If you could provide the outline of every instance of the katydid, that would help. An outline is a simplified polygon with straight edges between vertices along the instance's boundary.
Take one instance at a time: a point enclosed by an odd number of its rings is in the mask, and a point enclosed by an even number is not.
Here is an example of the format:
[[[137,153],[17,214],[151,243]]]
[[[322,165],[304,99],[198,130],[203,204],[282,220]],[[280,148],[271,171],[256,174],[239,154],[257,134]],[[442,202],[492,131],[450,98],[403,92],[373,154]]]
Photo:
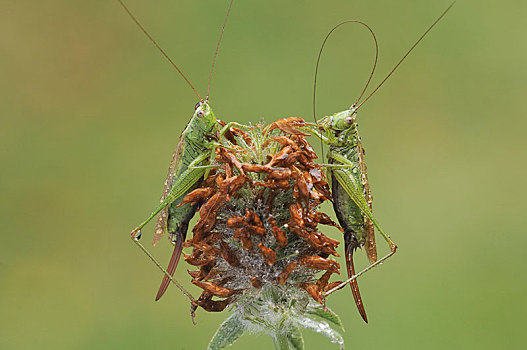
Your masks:
[[[210,160],[214,157],[219,136],[226,132],[234,123],[230,123],[223,127],[218,123],[208,101],[212,74],[216,57],[233,1],[231,0],[218,42],[210,71],[206,100],[201,97],[184,74],[144,28],[121,0],[117,0],[134,22],[177,71],[196,94],[201,101],[196,104],[194,113],[180,137],[176,150],[173,155],[159,206],[152,212],[150,216],[131,232],[131,237],[165,274],[155,300],[159,300],[168,287],[172,280],[183,292],[189,296],[173,278],[182,250],[188,228],[189,222],[196,212],[196,205],[188,203],[180,206],[185,195],[197,188],[203,179],[207,177]],[[158,243],[164,232],[168,229],[170,240],[174,246],[174,250],[166,272],[152,256],[139,242],[141,235],[141,229],[159,213],[159,217],[156,224],[153,245]]]
[[[448,7],[414,44],[386,77],[363,101],[359,103],[373,75],[377,63],[378,51],[377,41],[373,32],[365,23],[358,21],[345,21],[334,27],[327,35],[320,50],[316,67],[315,75],[313,111],[315,115],[315,103],[316,77],[321,53],[327,40],[334,30],[345,23],[357,23],[366,27],[372,35],[376,46],[375,62],[367,83],[356,103],[346,110],[321,119],[309,129],[325,143],[329,145],[328,162],[327,166],[331,175],[331,185],[334,209],[338,220],[344,230],[345,250],[345,255],[348,274],[349,279],[325,294],[328,295],[344,286],[349,282],[356,305],[362,318],[367,322],[367,318],[356,278],[363,273],[390,257],[396,252],[397,246],[383,230],[372,213],[372,197],[366,171],[363,149],[356,120],[358,110],[384,83],[417,45],[450,9],[455,2]],[[371,265],[356,275],[353,261],[353,254],[356,249],[364,246]],[[374,233],[375,227],[389,245],[390,253],[378,260]]]

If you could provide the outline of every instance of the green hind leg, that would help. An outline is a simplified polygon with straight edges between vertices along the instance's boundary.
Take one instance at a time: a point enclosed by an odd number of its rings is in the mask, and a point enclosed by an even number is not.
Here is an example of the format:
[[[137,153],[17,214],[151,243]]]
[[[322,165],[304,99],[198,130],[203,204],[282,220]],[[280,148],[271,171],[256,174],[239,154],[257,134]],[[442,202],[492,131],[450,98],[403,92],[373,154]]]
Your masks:
[[[164,275],[168,277],[173,284],[186,296],[190,299],[191,302],[195,302],[195,300],[191,294],[172,276],[166,270],[157,260],[139,241],[139,240],[134,239],[134,241],[140,248],[154,263],[163,273]]]
[[[355,181],[354,177],[341,170],[336,169],[333,172],[340,185],[344,188],[346,192],[355,203],[359,207],[363,214],[367,216],[373,223],[378,230],[389,245],[392,252],[395,253],[397,246],[383,230],[374,216],[360,190],[358,185]],[[344,165],[350,166],[354,166],[354,164],[342,155],[335,153],[330,153],[330,157]]]
[[[178,176],[171,189],[164,200],[160,204],[150,215],[150,216],[131,232],[131,238],[135,241],[139,240],[141,236],[140,230],[160,212],[171,203],[187,193],[190,188],[205,174],[205,170],[200,168],[192,168],[209,157],[209,153],[203,153],[191,162],[186,170]]]

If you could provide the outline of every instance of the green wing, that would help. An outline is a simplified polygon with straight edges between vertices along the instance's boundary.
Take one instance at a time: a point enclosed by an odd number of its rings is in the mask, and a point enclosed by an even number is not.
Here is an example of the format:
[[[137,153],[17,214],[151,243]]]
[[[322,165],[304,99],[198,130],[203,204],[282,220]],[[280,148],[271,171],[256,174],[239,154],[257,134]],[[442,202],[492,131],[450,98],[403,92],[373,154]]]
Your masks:
[[[173,154],[171,162],[169,166],[167,177],[164,183],[164,189],[159,203],[163,203],[173,185],[173,181],[176,169],[178,169],[181,163],[182,159],[181,155],[184,147],[184,140],[185,138],[184,133],[181,136],[176,149]],[[161,239],[167,228],[168,214],[168,209],[166,206],[159,214],[156,224],[154,234],[153,243],[154,247]]]

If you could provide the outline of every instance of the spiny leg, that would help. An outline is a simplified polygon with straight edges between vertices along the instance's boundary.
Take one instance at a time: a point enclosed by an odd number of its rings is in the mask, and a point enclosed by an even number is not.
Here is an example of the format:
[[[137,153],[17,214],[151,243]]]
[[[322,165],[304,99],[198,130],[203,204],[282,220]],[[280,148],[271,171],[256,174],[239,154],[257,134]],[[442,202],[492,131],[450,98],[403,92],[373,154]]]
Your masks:
[[[160,204],[151,214],[150,216],[131,232],[131,237],[135,242],[141,238],[140,230],[160,212],[171,203],[183,195],[204,175],[204,169],[193,169],[192,167],[197,165],[208,157],[210,153],[204,153],[191,162],[186,170],[180,175],[177,178],[173,185],[171,190],[164,200]]]
[[[310,132],[320,139],[323,142],[329,145],[330,144],[333,142],[326,136],[325,136],[315,128],[313,128],[317,125],[313,123],[308,123],[305,124],[310,126],[299,127],[299,129],[301,129]],[[313,127],[311,127],[311,124],[312,124]]]
[[[358,273],[352,276],[338,285],[332,289],[324,293],[324,296],[328,297],[327,296],[344,287],[349,283],[354,280],[355,280],[362,275],[368,271],[376,266],[381,264],[390,257],[395,254],[397,246],[394,247],[396,248],[386,255],[374,263],[369,265]]]
[[[211,165],[194,166],[190,168],[193,169],[213,169],[221,167],[219,166],[221,165],[213,164],[209,164]]]
[[[360,276],[386,260],[396,253],[397,246],[384,231],[380,226],[374,217],[366,201],[359,191],[358,191],[356,183],[350,183],[344,178],[343,174],[338,174],[339,170],[350,169],[354,168],[357,165],[338,153],[330,152],[329,151],[328,158],[332,158],[341,164],[322,164],[323,167],[335,169],[334,172],[337,179],[351,198],[368,218],[372,221],[389,245],[391,251],[385,256],[368,266],[357,274],[354,274],[354,266],[351,266],[353,275],[339,285],[325,293],[325,297],[353,282]],[[306,122],[306,127],[302,128],[311,132],[317,137],[327,144],[332,144],[331,140],[316,129],[317,124]],[[351,179],[354,182],[353,177],[346,176],[347,179]],[[352,291],[355,298],[355,292],[352,284]],[[363,318],[367,321],[364,314]],[[359,306],[359,312],[362,314]],[[356,289],[358,293],[358,285]]]
[[[139,241],[134,239],[133,241],[137,244],[140,248],[154,263],[172,283],[176,285],[176,286],[183,294],[189,298],[192,303],[196,302],[195,301],[195,300],[191,294],[187,291],[184,288],[177,280],[166,271],[163,267],[155,258]]]
[[[224,125],[220,131],[220,136],[223,136],[230,128],[234,126],[239,128],[242,129],[248,130],[252,130],[256,127],[254,126],[249,126],[245,125],[235,122],[230,122],[225,125],[225,127]]]
[[[139,230],[147,224],[152,218],[171,203],[186,193],[203,175],[204,170],[200,169],[190,169],[190,167],[198,164],[208,157],[208,153],[204,153],[189,164],[189,169],[185,170],[176,180],[170,192],[160,205],[150,216],[150,217],[137,228],[132,231],[131,238],[140,248],[154,263],[164,274],[164,278],[156,299],[157,300],[161,297],[168,287],[170,281],[176,285],[191,301],[194,301],[193,297],[172,277],[178,262],[182,247],[184,237],[178,237],[178,241],[176,241],[174,253],[168,268],[169,271],[165,270],[155,258],[139,241],[141,235]],[[185,233],[187,227],[185,225]]]
[[[323,168],[342,168],[351,169],[355,167],[356,167],[356,165],[352,165],[338,164],[319,164],[317,165]]]
[[[241,150],[238,146],[238,148],[236,148],[237,146],[234,147],[228,146],[222,143],[218,142],[210,142],[209,145],[211,147],[212,151],[211,150],[211,155],[214,155],[216,148],[220,147],[230,151],[234,151],[237,152]]]
[[[349,176],[349,172],[344,169],[335,168],[332,172],[338,183],[345,191],[361,211],[364,215],[368,217],[388,243],[391,251],[384,257],[368,266],[356,275],[355,273],[352,256],[353,251],[353,246],[350,245],[346,252],[346,259],[348,270],[348,279],[329,291],[325,293],[326,296],[350,283],[353,295],[359,311],[365,322],[368,322],[356,280],[358,276],[363,274],[395,254],[397,247],[385,233],[374,218],[370,208],[359,188],[358,184],[353,176]],[[336,153],[330,152],[329,157],[343,165],[353,168],[355,165],[345,157]]]

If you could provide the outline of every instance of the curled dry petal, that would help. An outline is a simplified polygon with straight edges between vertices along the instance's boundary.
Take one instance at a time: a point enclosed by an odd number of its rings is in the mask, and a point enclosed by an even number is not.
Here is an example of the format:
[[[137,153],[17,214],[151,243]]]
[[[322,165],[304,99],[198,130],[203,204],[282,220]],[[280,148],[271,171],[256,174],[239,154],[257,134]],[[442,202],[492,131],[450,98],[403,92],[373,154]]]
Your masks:
[[[304,265],[309,268],[322,270],[326,270],[339,273],[340,265],[335,261],[331,259],[327,259],[319,256],[307,256],[300,259],[300,263]]]
[[[305,121],[302,118],[294,117],[287,118],[281,119],[269,125],[264,129],[263,133],[266,134],[277,128],[287,134],[298,135],[309,136],[309,134],[297,129],[297,127],[302,127],[305,125]]]
[[[298,263],[296,261],[292,261],[294,262],[289,263],[283,270],[278,277],[277,280],[280,285],[284,285],[286,282],[289,276],[296,267],[297,267]]]
[[[215,296],[220,297],[229,297],[233,295],[233,294],[237,291],[232,289],[219,286],[211,282],[200,281],[192,280],[192,283],[201,288],[205,291]]]
[[[259,243],[258,246],[268,265],[274,265],[276,262],[276,253],[271,249],[266,247],[261,243]]]
[[[300,282],[299,287],[303,288],[313,299],[321,304],[324,304],[324,297],[321,290],[318,288],[316,284],[308,283],[301,283]]]
[[[262,287],[263,283],[260,279],[255,276],[254,276],[250,278],[250,281],[253,287],[257,289],[260,289]]]
[[[274,236],[277,242],[282,248],[287,246],[288,241],[285,232],[279,228],[276,224],[276,222],[272,217],[268,220],[271,225],[271,229]]]
[[[223,241],[220,241],[221,253],[222,256],[226,262],[230,265],[234,267],[236,267],[240,266],[240,263],[238,258],[235,252],[230,248],[228,244]]]

